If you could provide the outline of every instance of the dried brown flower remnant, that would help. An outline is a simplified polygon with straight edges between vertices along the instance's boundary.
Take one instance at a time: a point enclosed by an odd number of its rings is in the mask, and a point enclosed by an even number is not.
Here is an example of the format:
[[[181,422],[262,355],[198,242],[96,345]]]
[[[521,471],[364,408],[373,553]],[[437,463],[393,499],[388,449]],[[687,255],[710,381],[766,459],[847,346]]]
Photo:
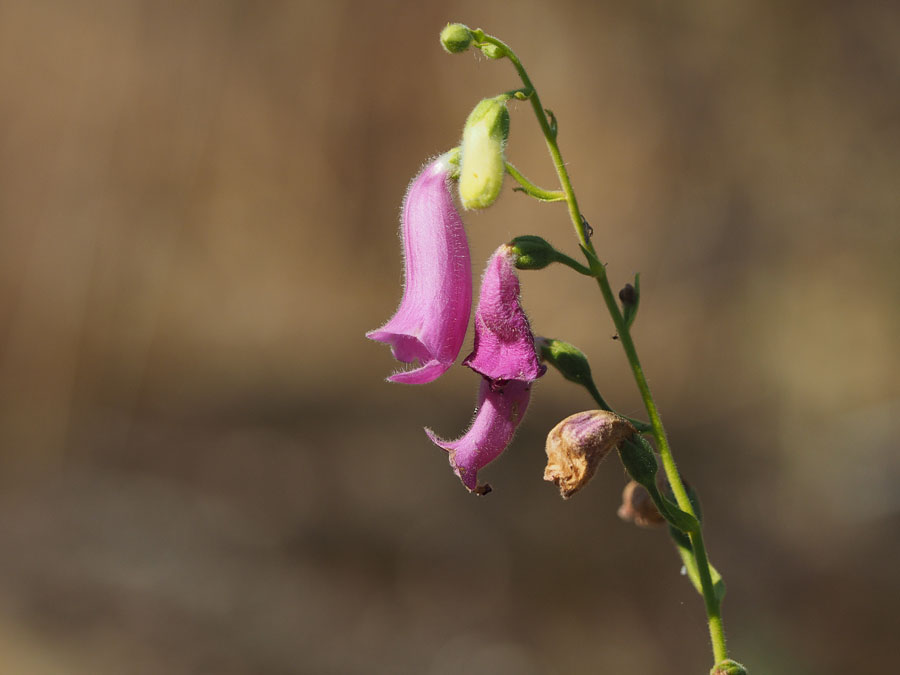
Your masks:
[[[603,458],[626,438],[635,433],[635,429],[627,420],[609,411],[593,410],[573,414],[556,425],[547,435],[546,450],[548,460],[543,479],[557,485],[563,498],[568,499],[590,481]]]
[[[618,517],[627,522],[632,522],[641,527],[649,528],[662,524],[665,520],[656,507],[648,491],[641,485],[635,481],[630,481],[624,488],[622,496],[622,504],[618,511]]]

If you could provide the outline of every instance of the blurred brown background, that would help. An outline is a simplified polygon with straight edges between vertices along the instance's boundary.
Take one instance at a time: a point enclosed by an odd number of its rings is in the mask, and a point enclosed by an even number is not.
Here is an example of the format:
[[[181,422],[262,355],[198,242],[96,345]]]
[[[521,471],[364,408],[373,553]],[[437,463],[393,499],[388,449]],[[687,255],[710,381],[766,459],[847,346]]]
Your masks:
[[[609,460],[587,491],[565,504],[542,478],[544,434],[560,417],[590,406],[588,397],[550,372],[540,383],[514,446],[484,474],[496,491],[484,500],[467,495],[421,427],[458,436],[471,416],[477,379],[462,367],[419,389],[383,383],[394,366],[387,349],[362,338],[396,308],[402,282],[396,218],[405,186],[424,160],[456,144],[463,120],[479,98],[518,86],[509,63],[442,53],[436,35],[449,19],[485,28],[515,47],[560,123],[560,142],[600,251],[617,288],[640,270],[645,294],[634,333],[683,471],[703,495],[710,552],[730,586],[724,609],[733,655],[760,673],[872,673],[896,654],[900,505],[898,490],[900,218],[900,10],[888,2],[444,2],[198,2],[5,0],[0,12],[0,672],[17,674],[284,673],[706,673],[710,664],[703,610],[663,533],[636,530],[616,519],[623,470]],[[537,332],[574,341],[589,354],[601,391],[623,412],[639,415],[640,403],[595,287],[565,269],[523,276],[524,300]],[[498,244],[516,234],[537,233],[576,253],[563,207],[532,203],[507,186],[504,198],[486,213],[466,215],[476,270]],[[554,174],[529,108],[516,105],[508,157],[535,181],[552,188]]]

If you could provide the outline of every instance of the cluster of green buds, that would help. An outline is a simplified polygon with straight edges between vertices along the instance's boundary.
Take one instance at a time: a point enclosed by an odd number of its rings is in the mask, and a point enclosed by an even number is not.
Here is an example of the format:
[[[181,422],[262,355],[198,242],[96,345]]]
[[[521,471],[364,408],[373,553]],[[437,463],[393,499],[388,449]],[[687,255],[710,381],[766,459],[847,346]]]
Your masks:
[[[485,36],[481,29],[473,30],[461,23],[449,23],[442,31],[440,35],[441,44],[448,53],[455,54],[466,51],[474,44],[486,57],[494,59],[502,58],[507,55],[501,46],[484,40]]]
[[[492,205],[500,195],[506,171],[505,149],[509,133],[510,116],[507,107],[508,101],[514,97],[514,93],[505,93],[494,97],[486,98],[479,102],[468,116],[463,129],[459,159],[458,191],[462,206],[466,209],[483,209]],[[464,52],[475,44],[490,58],[502,58],[503,50],[496,45],[484,41],[484,34],[480,31],[472,31],[463,24],[453,23],[446,26],[441,33],[440,41],[446,51],[453,54]]]

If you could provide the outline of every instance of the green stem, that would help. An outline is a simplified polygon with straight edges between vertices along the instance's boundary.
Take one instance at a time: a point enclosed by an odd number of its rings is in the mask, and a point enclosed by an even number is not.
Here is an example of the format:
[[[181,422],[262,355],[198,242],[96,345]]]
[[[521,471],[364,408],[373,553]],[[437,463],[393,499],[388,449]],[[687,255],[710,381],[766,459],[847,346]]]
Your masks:
[[[585,387],[591,396],[602,410],[614,412],[610,405],[605,400],[600,393],[593,381],[590,381],[585,384]]]
[[[521,186],[513,189],[523,192],[543,202],[556,202],[566,200],[566,195],[560,190],[552,191],[543,189],[537,186],[530,181],[510,163],[506,162],[506,170]]]
[[[680,510],[696,516],[673,456],[657,407],[640,363],[634,343],[609,283],[604,265],[600,263],[585,226],[570,179],[557,142],[555,125],[551,126],[537,91],[516,54],[500,40],[477,29],[474,33],[478,42],[494,44],[502,49],[515,68],[526,89],[531,91],[530,100],[558,175],[566,200],[570,217],[578,239],[586,255],[620,339],[648,414],[664,470]],[[728,658],[719,601],[714,590],[701,529],[698,524],[697,530],[688,532],[700,575],[715,662]]]
[[[570,257],[556,250],[555,261],[559,263],[567,266],[581,274],[587,276],[593,276],[593,272],[587,267],[576,261]]]
[[[592,380],[584,384],[588,392],[601,409],[610,412],[614,413],[626,420],[640,433],[647,433],[652,431],[652,426],[645,422],[617,413],[605,400]]]

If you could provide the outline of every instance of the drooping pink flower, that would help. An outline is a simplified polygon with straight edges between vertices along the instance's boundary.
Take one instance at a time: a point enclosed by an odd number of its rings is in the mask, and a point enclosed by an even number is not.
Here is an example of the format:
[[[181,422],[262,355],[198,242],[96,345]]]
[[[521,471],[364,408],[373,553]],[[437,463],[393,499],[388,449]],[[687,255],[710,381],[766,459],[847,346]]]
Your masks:
[[[475,334],[473,351],[462,363],[493,381],[518,380],[532,382],[546,371],[535,350],[534,339],[528,320],[521,306],[519,298],[520,285],[515,269],[515,253],[511,247],[504,244],[497,249],[489,261],[482,281],[479,303],[475,313]]]
[[[399,308],[393,317],[381,328],[367,333],[368,338],[390,345],[395,358],[405,363],[419,362],[415,369],[395,373],[386,379],[394,382],[423,383],[435,380],[453,364],[458,355],[465,337],[471,309],[472,295],[471,264],[467,239],[461,218],[454,204],[448,184],[451,167],[448,155],[443,155],[430,163],[414,178],[409,187],[403,204],[401,232],[404,248],[405,270],[405,288]]]
[[[508,381],[503,387],[496,387],[489,379],[482,379],[478,397],[478,405],[475,417],[468,431],[459,439],[452,441],[441,440],[431,429],[424,430],[432,441],[449,452],[450,465],[468,490],[485,493],[489,488],[477,485],[477,472],[500,455],[512,440],[516,429],[523,418],[530,398],[531,383],[519,380]]]
[[[515,253],[508,245],[498,247],[488,264],[482,282],[479,304],[475,314],[475,350],[462,362],[482,375],[476,415],[468,431],[456,441],[444,441],[427,428],[426,433],[434,443],[450,452],[450,463],[468,490],[483,493],[486,489],[477,485],[477,471],[498,457],[512,440],[516,429],[524,416],[530,397],[531,384],[547,370],[538,359],[529,322],[519,302],[519,282],[514,268]]]

